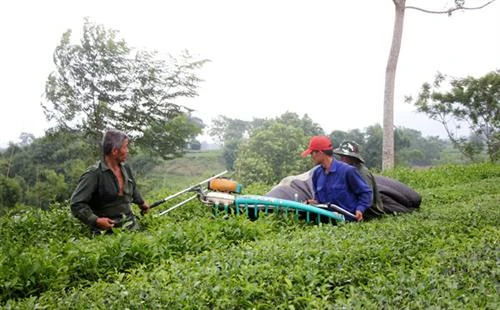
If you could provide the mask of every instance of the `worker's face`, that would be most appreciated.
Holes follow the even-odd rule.
[[[116,160],[121,163],[126,161],[128,154],[128,146],[129,142],[128,139],[125,139],[122,144],[122,146],[118,149],[114,149],[113,152]]]
[[[315,150],[310,153],[312,161],[313,161],[315,165],[320,164],[321,164],[324,158],[325,154],[323,152]]]
[[[347,156],[344,156],[340,155],[340,159],[341,161],[346,163],[350,165],[353,165],[355,163],[353,159],[352,161],[352,158]]]

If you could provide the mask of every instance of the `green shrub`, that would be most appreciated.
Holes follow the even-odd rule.
[[[443,186],[467,183],[470,183],[487,178],[500,176],[500,165],[492,163],[484,163],[465,165],[445,165],[419,169],[401,168],[389,171],[386,171],[382,174],[397,179],[402,182],[418,189],[433,188]]]
[[[0,175],[0,209],[9,208],[13,207],[21,198],[21,187],[19,183],[14,179],[10,178]],[[0,210],[0,214],[2,213]]]
[[[239,309],[244,308],[267,309],[353,309],[378,309],[382,308],[409,309],[447,308],[454,309],[497,309],[500,303],[498,292],[498,241],[500,237],[500,187],[500,175],[497,167],[482,164],[478,165],[438,167],[432,169],[392,171],[392,175],[414,186],[424,196],[420,210],[410,214],[383,217],[359,224],[353,223],[338,225],[312,225],[273,215],[252,222],[243,216],[213,216],[209,207],[193,201],[163,216],[156,215],[169,207],[169,202],[140,219],[141,231],[133,233],[117,230],[115,234],[91,239],[86,228],[70,215],[67,205],[54,205],[47,211],[16,207],[0,220],[0,307],[16,309],[86,309],[90,308],[133,309]],[[257,186],[245,188],[245,193],[267,190]]]

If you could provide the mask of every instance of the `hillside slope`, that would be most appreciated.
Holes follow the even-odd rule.
[[[162,162],[138,180],[141,190],[145,193],[152,191],[156,192],[160,191],[179,191],[185,188],[226,170],[222,156],[221,150],[210,150],[212,151],[191,152],[187,153],[182,157]]]
[[[155,216],[161,208],[140,219],[143,230],[137,233],[122,232],[90,239],[85,228],[70,216],[67,206],[55,206],[48,212],[18,209],[10,216],[0,218],[0,236],[3,241],[0,247],[0,306],[16,309],[41,308],[60,309],[75,308],[150,309],[155,308],[178,309],[236,309],[247,308],[272,309],[405,308],[499,309],[500,301],[498,293],[498,255],[500,235],[500,165],[479,164],[467,166],[445,166],[415,171],[407,169],[394,171],[391,175],[417,189],[424,196],[420,211],[410,214],[383,217],[366,222],[337,225],[311,225],[288,218],[269,216],[252,222],[244,217],[214,217],[206,206],[194,201],[164,216]]]

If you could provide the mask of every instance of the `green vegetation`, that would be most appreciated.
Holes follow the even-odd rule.
[[[160,161],[152,168],[141,175],[138,180],[141,187],[141,191],[146,193],[151,191],[155,192],[168,190],[171,191],[181,190],[221,172],[225,170],[224,163],[221,156],[221,151],[215,150],[213,151],[189,152],[182,157],[166,161]],[[135,167],[138,167],[140,163],[133,159],[131,163],[136,171]]]
[[[481,77],[477,78],[470,76],[463,78],[455,78],[437,73],[433,83],[424,83],[415,102],[418,111],[427,114],[430,118],[440,122],[444,127],[453,146],[467,158],[473,160],[486,150],[490,161],[495,162],[500,158],[500,119],[499,112],[500,90],[500,69],[488,73]],[[471,130],[468,138],[458,134],[460,128],[465,125]],[[407,97],[406,102],[412,102],[413,98]],[[447,88],[441,84],[448,82]]]
[[[139,50],[129,47],[126,41],[119,37],[119,32],[91,22],[86,17],[81,37],[78,43],[72,43],[72,30],[67,30],[62,36],[59,44],[55,49],[53,58],[55,69],[47,78],[42,106],[47,120],[55,122],[57,127],[79,132],[92,147],[93,154],[97,157],[100,153],[100,142],[106,129],[112,127],[126,132],[133,138],[136,145],[142,146],[145,151],[166,158],[172,158],[183,153],[186,143],[192,140],[200,133],[204,125],[201,119],[191,117],[189,109],[174,103],[176,99],[184,97],[191,98],[198,95],[197,89],[202,81],[197,75],[197,71],[209,60],[203,59],[196,59],[186,50],[178,57],[160,57],[156,51]]]
[[[44,209],[52,203],[63,203],[69,199],[80,177],[85,170],[96,163],[99,158],[91,155],[91,149],[82,136],[76,133],[63,130],[49,130],[42,138],[34,139],[30,143],[17,145],[12,143],[0,156],[0,214],[5,213],[7,209],[18,203]],[[157,157],[152,157],[133,144],[129,162],[137,176],[143,194],[159,189],[166,189],[178,190],[224,170],[224,165],[221,158],[220,151],[182,151],[187,152],[184,157],[168,160]]]
[[[108,308],[119,309],[186,308],[190,309],[275,308],[279,309],[406,308],[498,309],[500,302],[498,291],[498,241],[500,237],[500,186],[500,166],[489,163],[468,165],[450,165],[417,170],[399,169],[387,173],[420,191],[424,199],[420,210],[412,214],[384,217],[359,224],[327,225],[309,225],[286,218],[270,216],[252,222],[243,217],[213,217],[208,207],[194,201],[162,217],[156,216],[157,210],[140,219],[142,231],[136,233],[120,232],[91,239],[84,227],[71,216],[67,205],[52,204],[48,211],[18,206],[10,209],[7,216],[0,217],[0,307],[16,309],[71,309]],[[164,197],[169,191],[157,194]]]
[[[498,160],[498,103],[499,75],[495,73],[478,80],[470,78],[452,81],[454,92],[442,94],[425,85],[417,102],[420,111],[441,122],[450,115],[462,122],[472,120],[471,139],[450,136],[451,144],[436,137],[423,138],[419,131],[397,127],[394,138],[398,169],[384,172],[421,192],[423,199],[421,210],[412,214],[384,217],[360,224],[312,225],[273,215],[252,222],[245,217],[213,216],[209,208],[194,200],[163,217],[155,210],[140,219],[141,231],[134,233],[119,231],[92,239],[88,230],[70,214],[68,200],[82,173],[99,158],[99,143],[104,129],[113,127],[130,133],[134,145],[129,162],[137,175],[141,190],[148,202],[154,202],[224,170],[231,170],[249,194],[263,194],[285,176],[302,172],[310,168],[310,161],[299,156],[311,136],[327,133],[309,117],[287,112],[274,119],[235,120],[222,116],[215,121],[209,133],[224,145],[221,151],[199,152],[201,145],[195,138],[204,126],[201,120],[191,116],[190,110],[174,103],[176,98],[197,96],[198,85],[203,81],[195,74],[208,60],[194,58],[186,51],[178,59],[162,60],[155,51],[133,51],[116,32],[86,20],[80,43],[72,44],[70,31],[64,33],[54,53],[55,71],[49,75],[42,105],[47,118],[58,124],[39,139],[28,133],[22,133],[19,144],[10,144],[0,157],[0,309],[154,309],[311,308],[315,309],[362,308],[441,308],[498,309],[500,217],[500,166],[493,163]],[[329,134],[336,146],[344,139],[356,140],[361,146],[361,154],[370,168],[381,168],[382,127],[377,124],[363,130],[335,131]],[[451,165],[451,161],[465,163],[481,160],[487,154],[491,163]],[[447,165],[417,170],[403,167],[443,164]],[[187,197],[179,198],[157,208],[163,210]],[[450,144],[458,151],[450,152]]]
[[[185,147],[176,151],[177,157],[165,159],[169,153],[164,153],[153,148],[145,149],[136,139],[132,140],[131,153],[128,160],[137,177],[142,193],[154,195],[157,190],[179,190],[226,169],[234,173],[234,177],[245,186],[257,183],[270,185],[278,183],[285,176],[298,174],[311,168],[312,163],[310,158],[301,158],[300,153],[306,148],[309,138],[314,135],[324,134],[322,129],[306,115],[301,116],[288,112],[274,119],[256,119],[251,122],[244,122],[222,117],[216,124],[212,132],[223,145],[222,151],[198,151],[196,141],[184,142]],[[70,196],[83,172],[90,166],[95,164],[99,157],[93,154],[93,146],[83,132],[60,128],[52,128],[42,137],[36,138],[26,133],[22,134],[18,144],[10,143],[8,148],[0,152],[0,177],[0,184],[4,184],[4,188],[0,189],[0,215],[17,203],[45,209],[52,203],[64,203]],[[451,142],[447,142],[435,137],[424,138],[419,131],[398,127],[395,131],[396,143],[396,159],[399,167],[423,167],[446,163],[470,163],[458,151],[451,148]],[[335,146],[345,139],[359,142],[362,156],[366,161],[367,166],[373,169],[381,168],[382,128],[377,124],[363,131],[356,129],[347,132],[333,131],[330,135]]]
[[[318,135],[326,135],[330,137],[334,147],[347,140],[356,141],[360,146],[360,154],[365,160],[365,164],[372,169],[380,170],[382,166],[382,154],[383,128],[378,124],[369,126],[363,130],[353,129],[346,132],[339,130],[335,130],[328,134],[306,114],[301,117],[293,112],[287,112],[273,119],[255,119],[250,122],[221,116],[213,122],[210,133],[222,146],[222,155],[227,169],[235,171],[238,178],[243,184],[251,184],[257,182],[262,182],[269,185],[279,182],[284,176],[299,174],[312,166],[309,158],[302,159],[299,155],[306,147],[311,136]],[[435,137],[423,137],[420,131],[402,127],[394,130],[395,146],[395,159],[398,167],[423,167],[451,163],[467,163],[484,161],[487,153],[483,152],[472,160],[465,158],[457,149],[453,153],[452,142]]]

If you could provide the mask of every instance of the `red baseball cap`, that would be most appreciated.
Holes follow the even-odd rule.
[[[307,156],[313,151],[318,151],[331,150],[333,149],[331,141],[328,137],[324,136],[313,136],[310,140],[308,148],[303,152],[302,153],[302,157],[306,157]]]

